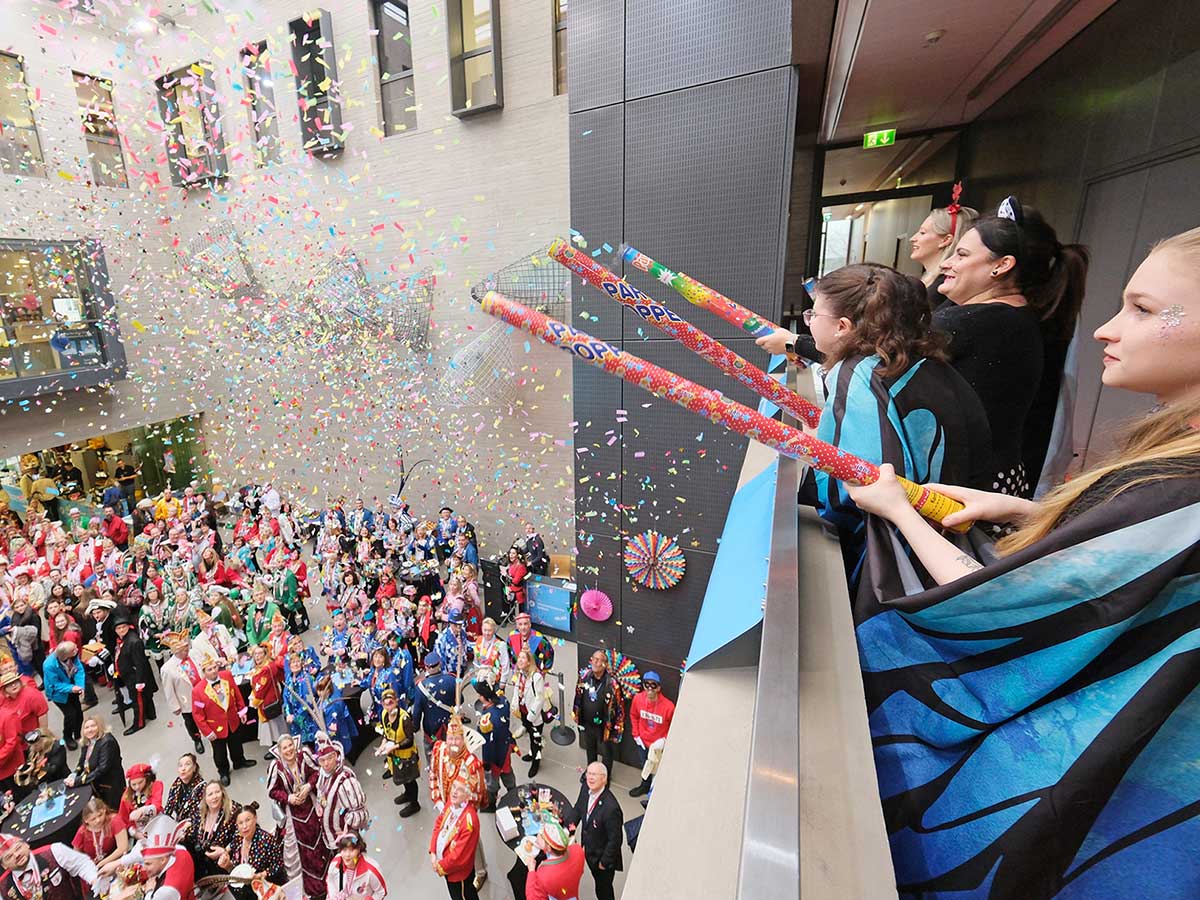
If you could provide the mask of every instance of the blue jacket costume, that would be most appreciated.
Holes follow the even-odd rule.
[[[394,691],[399,699],[400,691],[399,680],[395,671],[390,666],[382,669],[371,668],[362,677],[359,683],[363,690],[369,693],[373,701],[368,721],[373,723],[378,720],[383,708],[382,703],[382,696],[384,691],[390,689]],[[406,705],[406,700],[400,699],[401,705]]]
[[[397,684],[396,689],[400,706],[410,707],[415,697],[415,667],[412,660],[412,655],[406,647],[400,647],[392,654],[391,665]]]
[[[43,689],[47,699],[58,704],[63,704],[67,702],[71,694],[72,687],[84,688],[84,666],[80,660],[75,659],[75,669],[73,677],[68,677],[61,663],[53,653],[45,661],[43,667]]]
[[[460,678],[464,677],[469,670],[472,653],[472,644],[462,627],[457,637],[448,626],[439,636],[434,646],[434,651],[443,659],[443,668],[446,673],[451,673]]]
[[[300,738],[302,742],[312,744],[315,740],[318,726],[310,710],[315,710],[319,704],[316,694],[314,677],[307,671],[296,673],[291,672],[290,667],[286,675],[283,695],[284,711],[287,718],[290,733]]]
[[[339,743],[346,754],[350,753],[354,740],[358,734],[358,729],[347,705],[342,698],[340,690],[335,689],[332,695],[323,702],[322,713],[325,723],[325,728],[331,739]]]
[[[478,722],[478,729],[484,740],[481,755],[482,762],[487,766],[503,768],[508,760],[510,749],[513,742],[510,722],[511,714],[509,701],[499,696],[494,704],[483,709]]]
[[[455,706],[457,683],[453,675],[446,673],[439,673],[427,677],[417,684],[412,711],[414,729],[419,728],[431,737],[440,739],[443,735],[447,724]]]

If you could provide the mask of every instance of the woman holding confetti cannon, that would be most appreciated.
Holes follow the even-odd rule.
[[[985,410],[969,384],[946,362],[944,337],[930,329],[930,310],[923,300],[924,286],[917,280],[880,264],[851,265],[829,273],[816,283],[813,308],[803,314],[818,350],[824,354],[826,402],[817,437],[849,453],[890,464],[903,476],[914,482],[947,481],[981,487],[990,484],[991,438]],[[897,568],[887,528],[873,526],[851,499],[844,484],[819,471],[813,471],[801,491],[801,498],[816,505],[822,517],[838,527],[853,595],[857,586],[894,595]],[[928,587],[934,582],[923,572],[917,572]]]

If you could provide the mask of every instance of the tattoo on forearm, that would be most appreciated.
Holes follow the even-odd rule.
[[[968,554],[964,553],[956,558],[956,561],[960,563],[965,567],[972,570],[975,570],[983,568],[982,564]]]

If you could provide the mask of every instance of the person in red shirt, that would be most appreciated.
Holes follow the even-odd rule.
[[[126,788],[123,794],[118,811],[119,816],[133,831],[136,836],[140,836],[141,828],[155,815],[161,812],[163,807],[164,783],[157,779],[151,766],[146,763],[137,763],[126,770]]]
[[[581,845],[571,843],[567,830],[559,822],[547,821],[537,836],[537,845],[545,854],[545,859],[534,868],[530,869],[525,884],[524,900],[563,900],[567,898],[577,898],[585,864],[585,854]]]
[[[15,782],[14,775],[25,761],[27,744],[20,726],[20,713],[12,703],[2,703],[0,707],[0,791],[10,790],[15,792],[19,789]]]
[[[12,708],[17,712],[20,731],[24,734],[37,730],[48,730],[48,703],[44,694],[36,687],[36,683],[28,676],[20,676],[14,671],[6,671],[0,678],[0,687],[3,691],[3,705]]]
[[[123,552],[127,549],[129,534],[128,526],[112,506],[105,507],[105,513],[101,528],[103,534],[112,540],[116,547]]]
[[[647,671],[643,677],[643,691],[634,696],[631,706],[631,716],[632,734],[642,756],[643,764],[641,784],[629,791],[630,796],[639,797],[649,793],[656,772],[662,756],[675,707],[673,702],[661,694],[661,678],[655,671]]]
[[[474,791],[461,778],[452,784],[448,803],[438,816],[432,830],[429,852],[432,867],[436,874],[445,879],[450,896],[462,900],[478,900],[479,895],[475,883],[475,852],[480,839],[479,817],[475,805],[470,801]]]

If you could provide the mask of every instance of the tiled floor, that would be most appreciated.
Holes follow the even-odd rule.
[[[420,786],[421,812],[405,820],[398,818],[393,800],[399,790],[382,780],[382,767],[368,748],[359,759],[356,770],[363,785],[374,820],[366,833],[369,854],[377,861],[388,883],[390,896],[414,900],[447,897],[445,883],[431,871],[427,853],[436,810],[427,802],[428,794],[424,781]],[[113,717],[110,722],[121,743],[125,767],[137,761],[152,761],[169,788],[179,755],[192,749],[191,742],[181,722],[160,709],[159,718],[134,736],[122,737],[120,722]],[[574,801],[579,789],[579,779],[585,759],[577,741],[565,748],[550,741],[547,727],[543,762],[536,780],[554,786]],[[479,893],[484,900],[507,900],[513,893],[505,876],[516,858],[501,841],[494,825],[494,815],[481,815],[490,878]],[[247,757],[260,759],[257,768],[233,772],[231,794],[239,802],[257,801],[267,810],[265,782],[267,766],[262,753],[247,745]],[[614,792],[620,800],[627,819],[643,814],[641,804],[628,796],[628,789],[640,782],[638,771],[618,763],[614,768]],[[577,674],[573,670],[576,657],[575,645],[568,643],[556,648],[556,670],[565,673],[567,716]],[[590,876],[585,872],[579,900],[591,900],[595,895]],[[519,784],[527,780],[528,764],[513,758]],[[111,693],[101,690],[101,704],[94,709],[104,713],[111,708]],[[51,704],[51,727],[61,734],[61,715]],[[210,754],[200,758],[204,774],[213,776]],[[618,896],[625,880],[621,871],[615,880]],[[627,846],[623,849],[625,865],[629,866],[631,855]],[[519,742],[522,752],[528,748],[524,737]],[[79,756],[70,753],[72,767]],[[264,824],[269,824],[269,814],[264,817]]]

